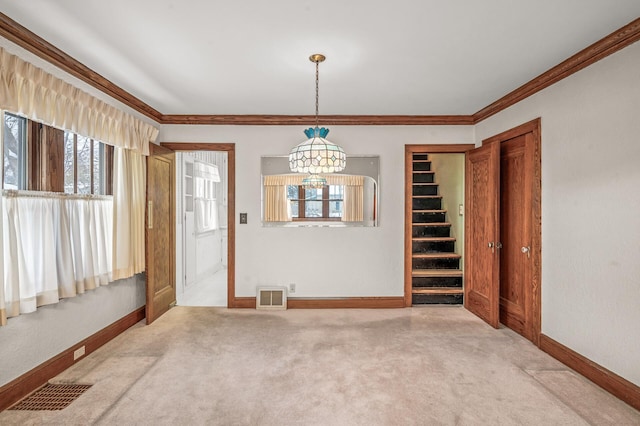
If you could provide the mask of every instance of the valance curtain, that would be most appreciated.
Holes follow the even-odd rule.
[[[23,115],[31,119],[59,128],[75,132],[83,136],[92,138],[113,146],[129,149],[145,155],[149,155],[149,142],[153,142],[159,133],[158,129],[104,102],[8,52],[0,47],[0,108]]]
[[[142,155],[129,149],[115,148],[114,153],[113,185],[114,191],[113,202],[114,206],[113,215],[113,280],[127,278],[145,270],[145,229],[146,169],[146,158]]]
[[[35,311],[37,307],[58,302],[60,298],[72,297],[110,282],[112,237],[111,226],[113,210],[111,197],[76,196],[52,193],[21,191],[5,191],[3,197],[3,242],[4,258],[4,294],[0,295],[4,300],[6,318]]]
[[[287,186],[290,185],[298,186],[303,184],[303,179],[308,175],[300,174],[292,174],[288,175],[270,175],[264,177],[264,222],[282,222],[291,221],[291,208],[289,200],[287,198]],[[351,221],[355,222],[364,220],[363,208],[364,188],[364,176],[331,174],[322,176],[327,180],[327,185],[344,185],[345,190],[342,221]]]

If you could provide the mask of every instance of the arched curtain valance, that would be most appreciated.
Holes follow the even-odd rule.
[[[149,155],[149,143],[154,141],[159,133],[158,129],[106,103],[12,54],[0,47],[0,108],[23,115],[31,119],[62,129],[71,131],[117,147],[129,149],[145,155]]]

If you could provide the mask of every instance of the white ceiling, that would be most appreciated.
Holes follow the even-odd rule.
[[[596,41],[640,16],[640,0],[319,0],[226,1],[218,0],[0,0],[0,11],[162,113],[167,114],[282,114],[301,115],[314,113],[314,65],[307,58],[312,53],[324,53],[328,59],[320,65],[320,114],[423,115],[472,114]]]

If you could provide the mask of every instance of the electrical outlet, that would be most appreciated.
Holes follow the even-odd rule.
[[[85,347],[84,345],[74,351],[73,353],[73,357],[74,361],[85,355]]]
[[[247,224],[248,222],[247,223],[248,218],[247,217],[247,213],[240,213],[240,218],[239,220],[240,224]]]
[[[296,289],[296,284],[294,283],[290,283],[289,286],[289,293],[295,293]]]

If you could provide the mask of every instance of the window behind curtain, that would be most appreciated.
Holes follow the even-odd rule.
[[[326,185],[321,188],[306,188],[303,186],[287,185],[287,197],[290,201],[291,207],[292,218],[296,219],[339,220],[343,215],[344,185]]]
[[[27,189],[26,185],[27,181],[27,119],[8,113],[4,113],[4,148],[3,157],[4,165],[3,188],[16,190],[21,189]]]
[[[17,190],[44,190],[51,187],[46,182],[64,182],[63,186],[54,185],[53,191],[63,191],[69,193],[109,195],[111,190],[112,147],[108,147],[101,142],[70,132],[63,132],[5,111],[4,115],[3,152],[4,169],[3,188]]]

